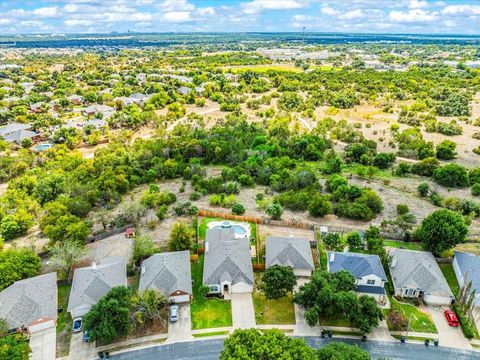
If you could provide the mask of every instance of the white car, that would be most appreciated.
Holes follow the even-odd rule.
[[[73,333],[77,333],[82,331],[82,318],[77,318],[73,319]]]
[[[177,305],[171,305],[170,308],[170,322],[177,322],[179,318],[179,306]]]

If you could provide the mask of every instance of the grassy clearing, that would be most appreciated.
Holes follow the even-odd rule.
[[[194,280],[193,293],[193,299],[191,305],[191,311],[192,329],[214,328],[221,327],[227,327],[232,325],[232,321],[231,302],[226,300],[215,298],[206,299],[201,295],[200,290],[202,283],[204,256],[200,254],[199,259],[196,263],[192,263],[192,276]]]
[[[457,297],[457,296],[459,292],[459,285],[452,264],[439,264],[441,270],[455,297]]]
[[[199,338],[212,336],[216,336],[225,335],[229,333],[229,331],[217,331],[215,332],[209,332],[205,333],[193,334],[193,336]]]
[[[390,296],[391,309],[385,311],[385,316],[386,314],[388,328],[391,330],[395,330],[393,326],[388,319],[388,315],[390,311],[396,310],[403,314],[407,319],[411,319],[410,326],[410,330],[414,332],[433,333],[438,333],[430,314],[412,305],[408,304],[402,303],[391,297]]]
[[[72,319],[70,315],[67,311],[69,295],[71,289],[71,285],[67,284],[68,285],[62,285],[58,287],[58,306],[63,308],[63,311],[58,313],[57,326],[56,330],[57,332],[57,357],[61,357],[65,356],[69,354],[70,341],[72,332]]]
[[[261,284],[261,279],[262,273],[255,273],[255,287],[253,295],[253,300],[256,323],[262,325],[268,324],[277,325],[286,325],[295,324],[295,314],[292,294],[288,294],[287,296],[275,300],[266,298],[259,288]]]
[[[384,246],[395,248],[402,248],[410,250],[423,250],[421,244],[419,243],[413,242],[409,242],[393,240],[385,240],[384,242]]]

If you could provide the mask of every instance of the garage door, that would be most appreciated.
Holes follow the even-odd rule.
[[[190,296],[188,295],[180,295],[178,296],[174,296],[170,298],[172,302],[178,303],[189,302],[190,300]]]

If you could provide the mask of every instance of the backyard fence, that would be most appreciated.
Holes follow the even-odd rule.
[[[262,219],[256,217],[248,216],[235,215],[221,212],[217,212],[203,209],[199,209],[198,212],[198,216],[209,217],[214,217],[224,219],[240,221],[245,222],[249,222],[258,224],[262,223]]]
[[[86,239],[86,243],[90,243],[104,239],[111,236],[119,234],[125,232],[127,228],[134,228],[136,224],[128,224],[122,227],[113,228],[100,233],[95,234]]]

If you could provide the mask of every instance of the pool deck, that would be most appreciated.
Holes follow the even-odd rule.
[[[251,233],[250,224],[245,222],[225,221],[213,221],[207,224],[208,229],[210,229],[220,227],[224,227],[227,223],[231,226],[239,226],[245,230],[245,234],[237,234],[235,231],[235,238],[243,238],[245,237],[249,239],[251,235]]]

